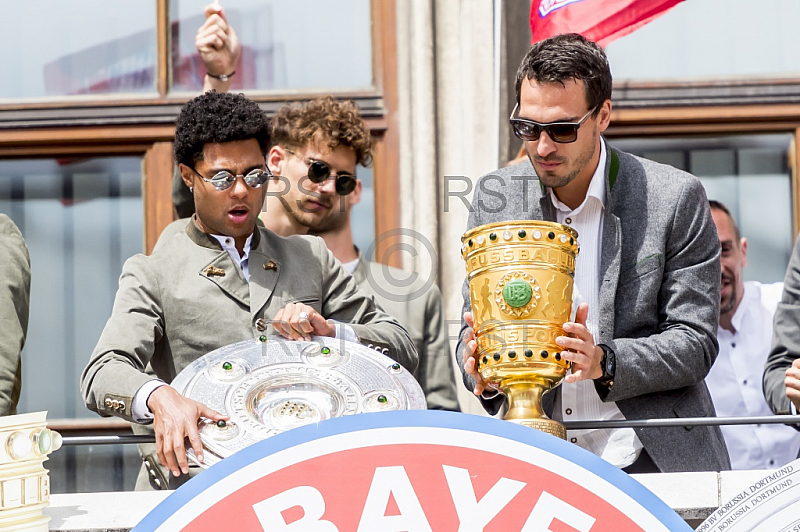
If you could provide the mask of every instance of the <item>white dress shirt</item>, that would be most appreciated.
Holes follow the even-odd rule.
[[[588,303],[589,309],[587,327],[596,340],[598,332],[600,272],[602,248],[603,215],[605,200],[605,169],[607,156],[605,144],[601,142],[600,160],[590,183],[585,200],[574,211],[559,200],[551,189],[547,190],[557,210],[557,221],[577,230],[580,249],[576,262],[574,283],[584,302]],[[633,429],[615,429],[572,430],[567,432],[567,439],[618,467],[623,468],[633,464],[638,457],[643,446]],[[602,402],[596,390],[593,380],[583,380],[576,383],[562,383],[561,412],[563,421],[602,420],[620,420],[625,418],[614,402]]]
[[[763,284],[756,282],[746,282],[742,299],[731,320],[735,333],[720,327],[717,336],[719,343],[719,354],[706,379],[718,416],[766,416],[772,413],[764,398],[762,390],[762,375],[766,358],[770,350],[772,337],[773,317],[782,294],[783,283]],[[800,446],[800,433],[793,428],[783,425],[751,425],[721,426],[722,431],[730,456],[732,469],[773,469],[781,467],[797,457]]]
[[[217,235],[210,235],[218,241],[222,248],[228,252],[234,263],[238,265],[248,283],[250,279],[249,270],[249,254],[251,249],[252,233],[246,240],[243,249],[242,255],[240,255],[235,245],[235,239],[229,236]]]
[[[357,258],[353,260],[342,264],[346,271],[351,274],[355,271],[361,259]]]
[[[159,379],[153,379],[142,385],[135,394],[131,406],[131,415],[136,422],[145,423],[153,419],[153,414],[147,405],[147,401],[152,392],[167,383]],[[219,242],[223,249],[227,251],[236,265],[238,265],[248,283],[250,279],[248,263],[251,248],[252,234],[247,239],[243,247],[243,252],[241,256],[236,248],[234,238],[227,236],[211,234]],[[358,343],[358,337],[353,329],[349,325],[332,320],[336,329],[335,338]]]

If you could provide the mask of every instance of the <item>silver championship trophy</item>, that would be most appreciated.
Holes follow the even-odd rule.
[[[423,392],[412,375],[394,360],[360,344],[327,337],[312,337],[312,341],[290,341],[278,336],[268,336],[266,342],[247,340],[219,348],[196,360],[188,366],[173,380],[172,385],[178,392],[229,417],[229,422],[201,420],[200,435],[206,454],[202,467],[208,467],[222,459],[254,443],[290,429],[336,417],[361,413],[427,408]],[[193,453],[189,450],[190,457],[199,464]]]

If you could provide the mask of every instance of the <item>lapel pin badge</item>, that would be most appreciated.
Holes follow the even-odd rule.
[[[217,276],[224,277],[226,274],[225,270],[220,268],[215,267],[212,265],[213,266],[208,266],[208,267],[205,272],[206,276],[210,277],[213,276]]]
[[[264,263],[263,268],[266,270],[277,270],[278,266],[276,262],[275,261],[270,259],[270,260]]]

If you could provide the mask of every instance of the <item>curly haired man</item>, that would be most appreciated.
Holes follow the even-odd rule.
[[[356,165],[370,166],[373,148],[370,131],[364,122],[356,105],[350,101],[340,101],[328,96],[313,100],[305,104],[287,105],[278,110],[272,121],[273,146],[266,159],[273,176],[265,204],[265,213],[261,217],[267,228],[281,235],[304,234],[327,217],[343,213],[345,209],[345,198],[359,186],[356,176]]]

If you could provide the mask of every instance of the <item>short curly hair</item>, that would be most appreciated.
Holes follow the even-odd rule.
[[[173,155],[176,163],[192,166],[203,159],[203,146],[208,143],[221,143],[256,138],[265,157],[270,147],[270,124],[266,115],[257,104],[242,94],[224,93],[209,91],[191,100],[184,105],[177,119]]]
[[[340,145],[352,148],[356,154],[356,163],[367,167],[372,164],[373,152],[373,144],[369,128],[363,119],[356,103],[350,100],[338,100],[330,96],[325,96],[310,101],[304,104],[297,103],[285,106],[278,110],[272,120],[272,139],[274,144],[293,149],[301,149],[310,143],[315,142],[333,149]]]

